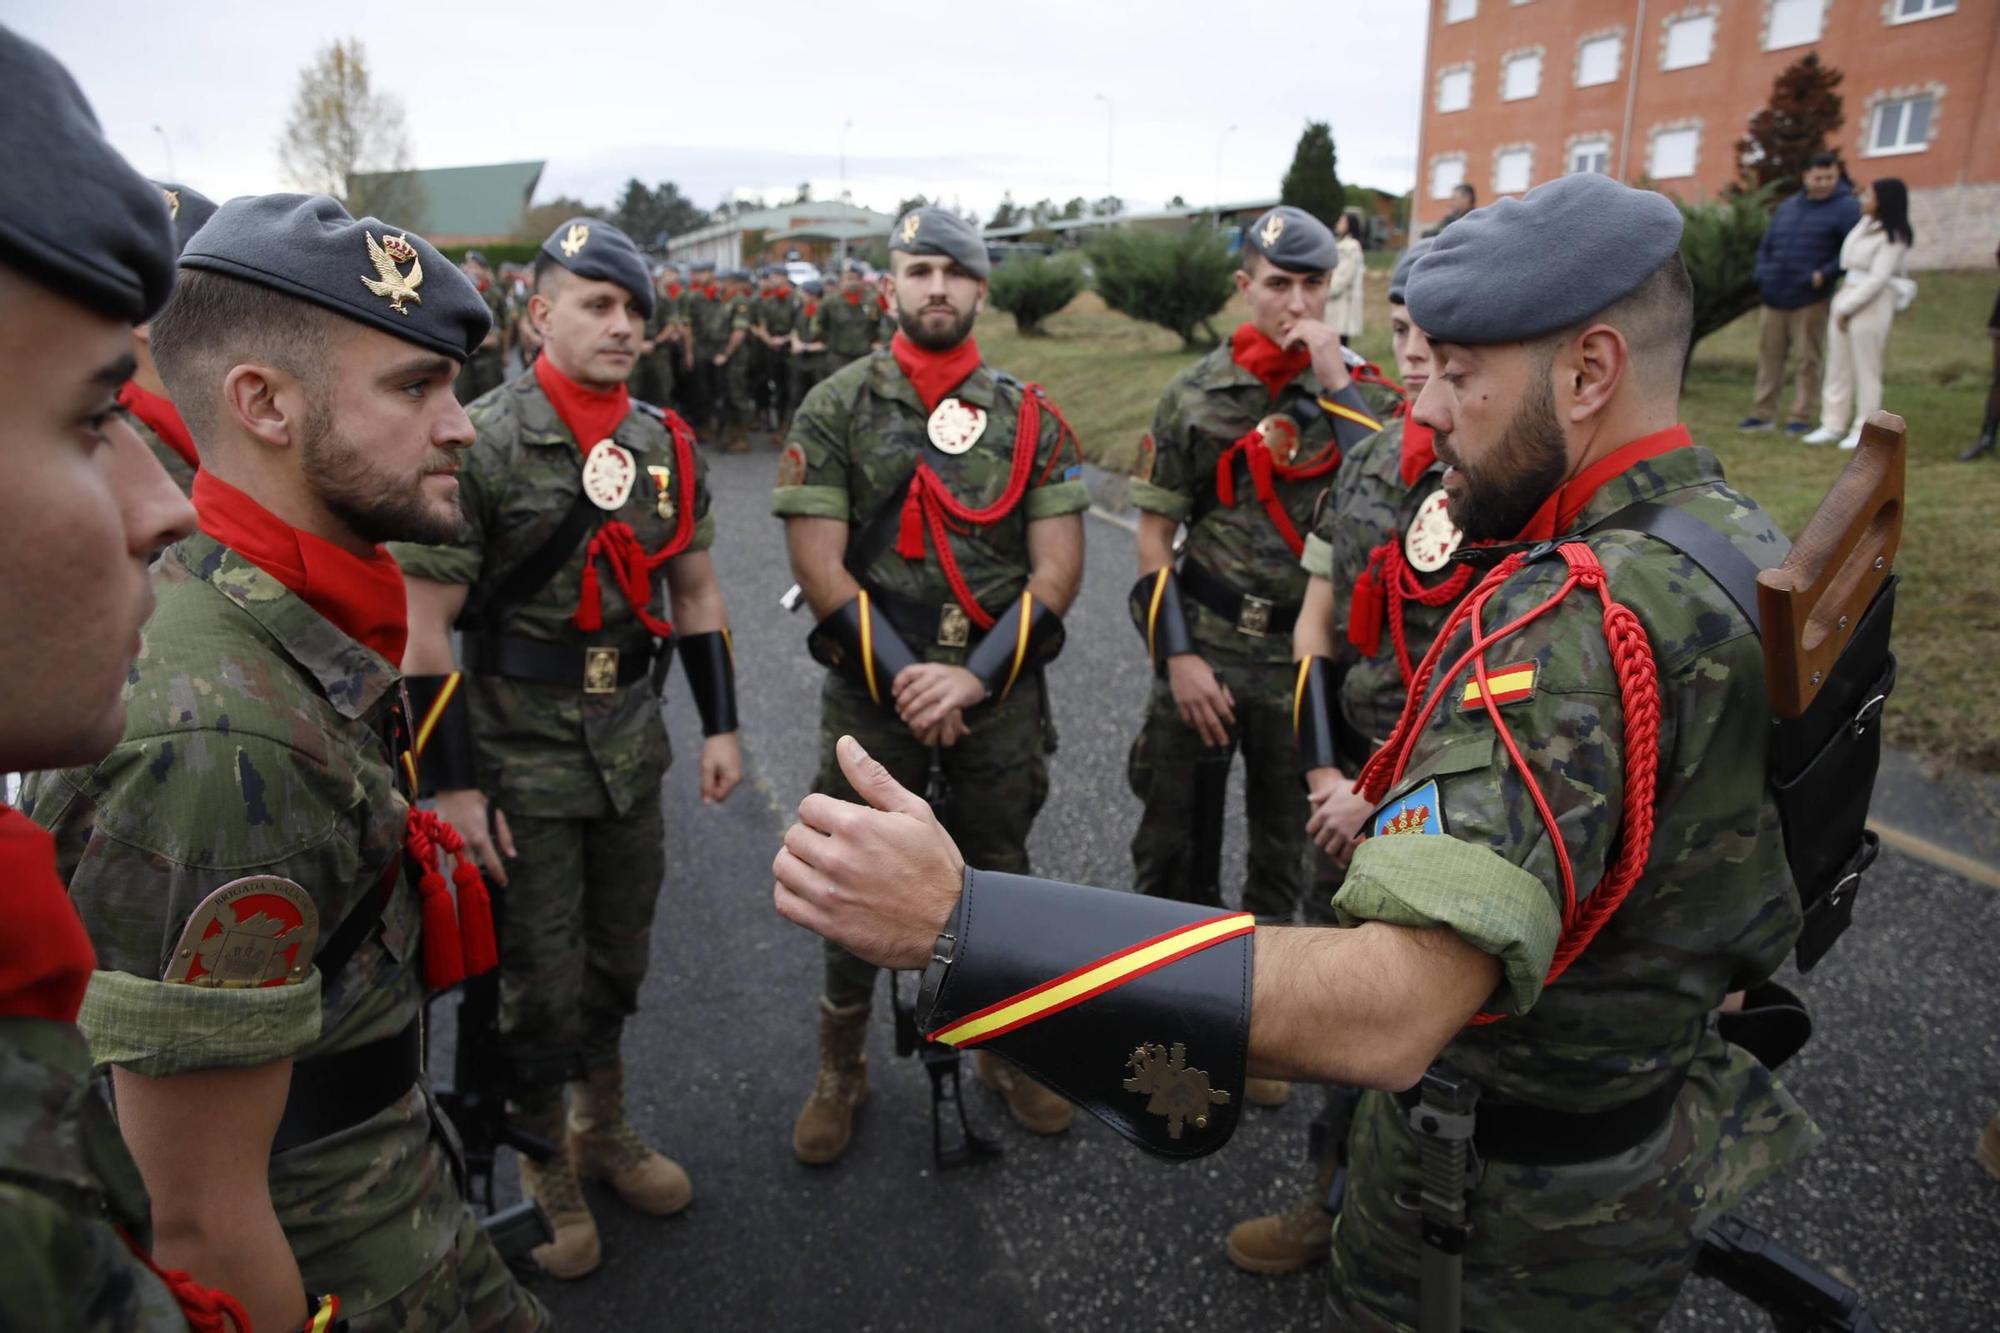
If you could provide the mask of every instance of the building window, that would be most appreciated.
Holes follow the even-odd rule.
[[[1438,200],[1449,198],[1453,190],[1465,180],[1465,159],[1463,153],[1452,153],[1437,156],[1432,160],[1430,172],[1430,198]]]
[[[1501,96],[1503,101],[1520,100],[1533,97],[1539,92],[1544,52],[1541,47],[1510,53],[1502,58]]]
[[[1700,132],[1700,125],[1673,125],[1655,128],[1651,133],[1647,174],[1653,181],[1692,177],[1697,169]]]
[[[1916,21],[1954,12],[1957,8],[1957,0],[1888,0],[1885,17],[1887,22],[1894,24]]]
[[[1873,107],[1866,144],[1866,156],[1889,155],[1918,152],[1927,148],[1936,115],[1937,94],[1927,91],[1907,96],[1890,96],[1876,103]]]
[[[1712,58],[1717,19],[1713,8],[1670,16],[1664,22],[1664,33],[1661,49],[1661,69],[1670,71],[1707,64]]]
[[[1530,186],[1533,152],[1532,145],[1510,145],[1495,150],[1492,188],[1495,194],[1516,194],[1526,191]]]
[[[1607,136],[1590,136],[1573,139],[1567,148],[1567,171],[1571,174],[1594,172],[1602,174],[1609,174],[1611,140]]]
[[[1443,0],[1443,21],[1447,24],[1453,24],[1469,20],[1477,15],[1478,0]]]
[[[1622,32],[1614,31],[1607,34],[1588,36],[1579,41],[1575,82],[1578,87],[1598,86],[1616,81],[1620,73],[1622,50]]]
[[[1473,72],[1471,65],[1459,65],[1440,70],[1438,75],[1437,96],[1437,110],[1442,113],[1466,110],[1471,105]]]
[[[1825,0],[1766,0],[1765,27],[1763,49],[1774,50],[1812,43],[1820,39],[1823,31]]]

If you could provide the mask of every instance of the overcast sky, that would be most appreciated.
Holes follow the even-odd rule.
[[[1305,121],[1332,122],[1342,179],[1400,192],[1413,183],[1426,8],[1412,0],[1274,0],[1245,8],[1171,0],[1091,5],[1030,0],[999,4],[622,3],[292,3],[3,0],[0,20],[50,49],[75,73],[115,144],[146,174],[177,179],[217,198],[287,188],[275,151],[301,69],[326,42],[349,35],[364,40],[377,86],[401,98],[418,167],[546,158],[537,200],[563,193],[609,205],[627,177],[673,181],[705,208],[732,194],[764,193],[775,202],[809,179],[818,198],[839,194],[844,123],[847,187],[858,202],[885,210],[918,191],[988,214],[1006,189],[1020,202],[1105,194],[1108,138],[1111,190],[1136,207],[1274,195]]]

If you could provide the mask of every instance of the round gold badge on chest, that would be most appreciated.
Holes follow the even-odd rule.
[[[1296,421],[1288,415],[1274,413],[1260,421],[1257,428],[1264,447],[1279,466],[1289,465],[1297,454],[1300,444],[1300,432]]]
[[[1406,532],[1404,544],[1406,558],[1411,567],[1420,573],[1431,573],[1444,568],[1462,541],[1462,532],[1450,519],[1447,509],[1447,494],[1438,488],[1420,505]]]
[[[927,432],[931,444],[941,452],[953,456],[965,453],[979,440],[987,424],[987,414],[983,409],[956,398],[947,398],[939,403],[928,419]]]
[[[620,509],[629,497],[637,475],[637,466],[631,453],[608,438],[593,446],[585,457],[582,472],[583,487],[586,495],[597,507],[609,511]]]

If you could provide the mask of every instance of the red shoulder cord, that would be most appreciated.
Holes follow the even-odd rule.
[[[587,633],[602,628],[602,609],[597,564],[600,555],[606,559],[614,582],[643,626],[656,637],[667,638],[674,634],[672,623],[651,613],[653,571],[666,561],[681,553],[692,539],[695,523],[694,432],[677,413],[667,409],[663,414],[674,448],[679,521],[672,537],[656,552],[647,554],[629,523],[619,520],[608,522],[594,535],[586,548],[579,602],[572,623]]]
[[[407,815],[404,851],[419,871],[417,886],[422,905],[425,982],[433,993],[492,970],[498,963],[490,895],[476,864],[466,852],[464,840],[454,826],[435,812],[411,806]],[[456,906],[443,878],[441,853],[453,857],[452,882],[457,891]]]
[[[1233,463],[1239,453],[1247,463],[1255,494],[1295,558],[1303,553],[1304,543],[1276,491],[1274,477],[1290,482],[1309,480],[1325,475],[1339,466],[1341,455],[1337,440],[1330,440],[1321,453],[1304,463],[1292,465],[1280,463],[1264,445],[1261,430],[1254,428],[1226,448],[1218,459],[1216,471],[1216,490],[1223,507],[1235,507],[1236,497]]]
[[[1388,376],[1372,362],[1365,362],[1358,366],[1350,367],[1350,377],[1358,384],[1372,384],[1393,392],[1398,400],[1388,415],[1392,419],[1408,411],[1409,395],[1404,386]]]
[[[1040,412],[1044,407],[1055,417],[1060,429],[1056,445],[1037,482],[1045,482],[1062,455],[1065,441],[1074,450],[1079,465],[1083,459],[1074,432],[1040,383],[1026,385],[1018,412],[1014,451],[1008,483],[1000,497],[985,508],[973,509],[958,501],[927,461],[918,463],[902,508],[896,551],[904,560],[915,562],[924,559],[927,533],[955,598],[970,620],[983,631],[991,629],[996,618],[977,602],[960,569],[948,541],[952,532],[995,524],[1014,509],[1026,491],[1040,432]]]
[[[1470,663],[1482,691],[1484,707],[1547,831],[1561,878],[1563,897],[1562,934],[1544,984],[1552,984],[1588,945],[1638,881],[1649,858],[1654,829],[1660,711],[1657,668],[1642,624],[1631,610],[1611,598],[1605,573],[1589,546],[1567,541],[1558,549],[1570,571],[1566,581],[1545,601],[1489,635],[1480,620],[1486,603],[1525,562],[1520,552],[1510,556],[1488,574],[1450,617],[1419,666],[1401,717],[1389,738],[1364,766],[1356,786],[1371,803],[1379,803],[1402,777],[1415,742],[1449,689],[1429,690],[1434,678],[1449,683]],[[1578,585],[1595,590],[1603,607],[1602,624],[1619,685],[1626,759],[1618,852],[1579,912],[1573,868],[1551,808],[1491,695],[1485,651],[1552,610]],[[1445,645],[1468,619],[1471,623],[1471,646],[1441,676],[1436,670]],[[1498,1015],[1483,1013],[1471,1020],[1476,1024],[1498,1021]]]
[[[1385,613],[1402,682],[1408,683],[1414,671],[1406,639],[1405,608],[1409,600],[1433,609],[1461,599],[1472,580],[1473,568],[1461,562],[1443,582],[1427,588],[1407,560],[1400,534],[1374,547],[1352,591],[1347,629],[1349,641],[1367,658],[1378,654]]]
[[[165,1285],[182,1311],[192,1333],[227,1333],[231,1324],[238,1333],[251,1333],[251,1321],[239,1301],[227,1292],[199,1284],[186,1271],[164,1268],[120,1226],[117,1233],[134,1256]]]

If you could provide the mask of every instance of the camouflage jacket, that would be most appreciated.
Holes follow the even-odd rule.
[[[989,412],[980,440],[965,453],[951,457],[929,446],[925,429],[929,414],[890,352],[885,350],[843,368],[811,390],[795,414],[772,502],[775,515],[835,518],[848,522],[853,536],[881,509],[920,460],[928,463],[962,503],[976,507],[991,505],[1006,491],[1024,386],[983,364],[952,395]],[[1029,575],[1027,526],[1033,520],[1080,512],[1090,505],[1088,490],[1058,456],[1061,430],[1053,412],[1043,409],[1028,488],[1014,511],[989,527],[954,534],[951,551],[976,599],[990,610],[1002,608],[1026,585]],[[866,572],[869,586],[939,609],[956,599],[928,541],[922,562],[910,562],[898,554],[892,539]],[[912,644],[927,660],[961,663],[967,650],[934,644]]]
[[[158,604],[127,686],[125,737],[95,767],[35,775],[23,790],[22,808],[57,837],[59,866],[99,956],[79,1020],[95,1061],[154,1077],[331,1055],[394,1036],[421,1016],[421,911],[402,861],[407,807],[385,738],[386,717],[401,691],[398,671],[234,551],[200,532],[168,548],[153,570]],[[270,1197],[310,1290],[336,1292],[347,1310],[362,1312],[406,1289],[447,1256],[464,1212],[447,1157],[444,1127],[421,1080],[398,1101],[340,1135],[272,1156]],[[163,981],[190,914],[215,890],[249,875],[275,875],[302,887],[316,908],[323,943],[387,875],[397,878],[381,918],[331,980],[314,968],[280,986],[216,988]]]
[[[0,1327],[50,1333],[185,1333],[188,1324],[172,1293],[128,1248],[117,1232],[122,1229],[141,1245],[147,1241],[147,1203],[143,1185],[93,1076],[89,1050],[76,1027],[43,1019],[10,1017],[0,1020]]]
[[[740,299],[720,292],[712,298],[703,289],[691,289],[686,295],[686,321],[691,329],[697,354],[713,355],[726,344],[734,328],[749,328],[749,317]]]
[[[1173,378],[1161,396],[1151,433],[1142,441],[1131,478],[1130,497],[1136,508],[1188,524],[1184,555],[1243,593],[1264,598],[1280,606],[1296,605],[1303,597],[1307,576],[1253,489],[1245,463],[1235,462],[1235,505],[1223,506],[1216,488],[1217,465],[1225,452],[1264,418],[1320,396],[1320,386],[1310,367],[1284,386],[1274,400],[1259,380],[1235,362],[1227,342]],[[1192,634],[1203,653],[1229,660],[1271,663],[1291,660],[1290,635],[1279,633],[1252,638],[1190,597],[1184,600]],[[1331,479],[1324,475],[1293,481],[1274,477],[1275,490],[1297,533],[1311,529],[1316,503]],[[1335,439],[1337,419],[1321,411],[1301,433],[1295,461],[1314,459]]]
[[[815,322],[808,327],[807,341],[825,342],[827,352],[837,356],[852,358],[867,355],[881,337],[873,293],[863,289],[858,303],[850,303],[843,292],[831,291],[821,298]]]
[[[645,680],[604,695],[492,675],[470,678],[467,699],[473,723],[482,788],[505,808],[546,817],[593,818],[625,813],[640,801],[654,800],[669,756],[657,699]],[[582,452],[533,375],[525,375],[473,402],[468,410],[478,435],[458,474],[466,534],[451,545],[392,544],[391,550],[407,574],[441,583],[470,585],[467,606],[474,609],[544,544],[559,526],[580,492]],[[603,628],[587,635],[572,622],[581,596],[585,544],[581,542],[562,569],[494,633],[566,644],[615,646],[622,652],[638,651],[653,642],[605,569],[599,568]],[[598,523],[618,519],[630,524],[645,550],[655,551],[673,537],[677,524],[659,513],[658,489],[647,469],[679,467],[669,433],[657,417],[634,408],[611,436],[634,456],[640,476],[620,510],[597,514]],[[714,534],[704,460],[695,451],[695,529],[686,552],[708,550]],[[664,616],[664,568],[655,575],[652,612]],[[669,477],[670,491],[678,496],[682,478]]]
[[[1329,580],[1333,595],[1332,630],[1336,662],[1347,666],[1339,695],[1342,713],[1353,728],[1376,745],[1385,740],[1399,718],[1407,691],[1385,605],[1379,651],[1365,658],[1348,638],[1348,619],[1355,582],[1368,567],[1371,552],[1378,544],[1392,539],[1408,543],[1412,523],[1422,505],[1440,491],[1444,464],[1434,461],[1411,487],[1404,484],[1400,468],[1405,420],[1399,418],[1346,455],[1299,562],[1309,575]],[[1413,666],[1420,661],[1457,604],[1455,599],[1433,608],[1411,598],[1403,604],[1404,635]],[[1427,589],[1451,580],[1459,565],[1451,563],[1432,573],[1415,575]],[[1351,756],[1357,764],[1367,756]]]
[[[755,321],[773,336],[782,337],[791,333],[800,326],[801,305],[795,296],[787,294],[782,296],[770,296],[761,298],[756,302]]]
[[[184,495],[190,494],[196,469],[135,413],[127,412],[126,419],[159,462],[175,485]]]

